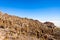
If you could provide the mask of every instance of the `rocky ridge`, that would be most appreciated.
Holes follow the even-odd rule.
[[[43,23],[37,20],[30,19],[26,18],[22,18],[17,16],[8,15],[7,13],[3,14],[4,13],[0,12],[0,40],[60,40],[60,28],[56,27],[52,22],[45,22]]]

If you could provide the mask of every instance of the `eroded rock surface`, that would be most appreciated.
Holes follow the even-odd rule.
[[[47,22],[43,23],[37,20],[30,19],[26,18],[22,18],[17,16],[7,15],[9,14],[3,14],[1,11],[0,14],[0,40],[60,40],[60,28],[58,28],[51,22]]]

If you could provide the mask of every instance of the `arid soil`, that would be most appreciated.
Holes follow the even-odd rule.
[[[60,40],[60,28],[57,27],[53,24],[55,23],[49,22],[45,22],[43,23],[37,20],[30,19],[26,18],[22,18],[17,16],[9,15],[6,13],[4,13],[0,12],[0,40]]]

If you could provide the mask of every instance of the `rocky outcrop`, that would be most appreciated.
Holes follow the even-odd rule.
[[[54,23],[50,22],[45,22],[44,24],[48,25],[46,26],[50,28],[54,28],[55,27]]]
[[[30,19],[26,18],[22,18],[17,16],[7,15],[9,14],[3,14],[1,11],[0,13],[0,40],[59,40],[60,38],[60,28],[58,28],[51,22],[47,22],[43,23],[37,20]]]

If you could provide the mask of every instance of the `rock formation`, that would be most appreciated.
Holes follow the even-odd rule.
[[[22,18],[17,16],[7,15],[9,14],[3,14],[1,11],[0,14],[0,40],[60,40],[60,28],[58,28],[51,22],[47,22],[43,23],[37,20],[30,19],[26,18]]]

